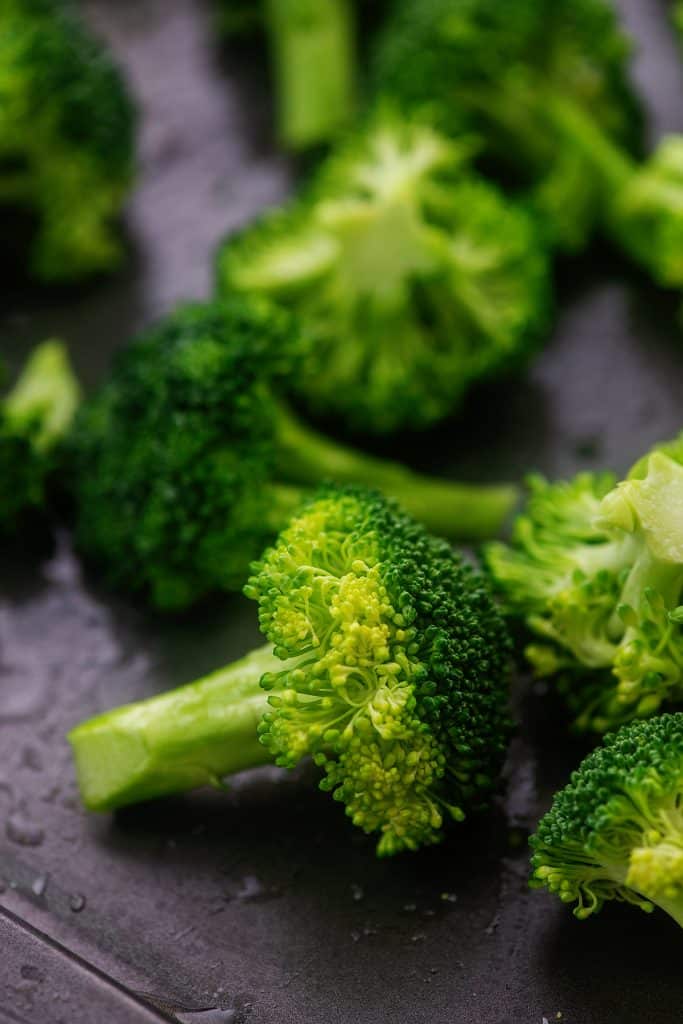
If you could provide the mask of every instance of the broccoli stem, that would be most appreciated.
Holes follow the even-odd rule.
[[[283,143],[294,148],[302,148],[327,140],[341,124],[349,120],[354,106],[355,66],[353,16],[350,0],[265,0],[267,21],[275,72],[278,107],[279,134]]]
[[[272,757],[258,739],[257,726],[268,705],[267,693],[259,686],[264,673],[282,670],[282,662],[273,655],[271,645],[253,651],[238,661],[194,682],[164,694],[107,712],[76,727],[68,736],[73,749],[78,779],[85,805],[91,810],[104,811],[160,796],[181,792],[206,785],[219,785],[224,776],[272,761]]]
[[[276,420],[277,475],[303,484],[317,484],[326,479],[341,483],[359,484],[375,488],[396,499],[406,512],[423,523],[433,532],[454,539],[479,541],[499,534],[518,501],[519,493],[515,485],[472,485],[443,480],[419,474],[399,464],[350,449],[327,438],[302,423],[281,405]]]
[[[61,342],[52,340],[42,343],[34,349],[13,389],[3,402],[3,410],[6,419],[17,432],[33,433],[33,445],[39,451],[49,451],[66,435],[80,402],[80,388],[71,368],[66,348]]]

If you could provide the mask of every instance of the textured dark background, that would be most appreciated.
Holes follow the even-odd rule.
[[[104,818],[87,817],[79,807],[64,734],[72,724],[94,711],[180,684],[246,650],[256,638],[253,607],[240,599],[222,600],[184,620],[153,618],[103,593],[80,569],[63,535],[52,554],[4,553],[0,600],[0,1020],[49,1023],[157,1020],[106,979],[156,998],[162,1017],[213,1024],[248,1020],[254,1024],[358,1024],[399,1021],[403,1024],[540,1024],[560,1019],[566,1024],[668,1024],[681,1018],[680,934],[666,916],[610,905],[599,918],[582,925],[547,895],[527,892],[526,835],[585,748],[566,739],[561,715],[542,692],[519,685],[522,727],[512,746],[506,791],[490,819],[461,828],[443,847],[389,862],[376,862],[371,842],[355,833],[335,804],[316,791],[309,772],[286,776],[270,768],[239,778],[228,794],[202,793]],[[206,296],[211,279],[209,254],[220,235],[287,191],[292,170],[269,142],[267,86],[249,54],[220,61],[212,45],[208,8],[194,0],[89,0],[89,13],[122,56],[143,111],[140,183],[128,210],[132,263],[119,277],[67,294],[36,293],[4,283],[0,304],[0,350],[15,366],[34,341],[55,333],[67,338],[83,380],[90,386],[102,375],[113,350],[135,329],[182,298]],[[407,459],[455,475],[516,477],[533,467],[555,475],[606,465],[622,470],[652,442],[682,427],[683,346],[673,299],[658,292],[605,251],[559,271],[560,307],[556,330],[543,355],[517,384],[491,390],[457,422],[401,448]],[[642,41],[636,71],[648,104],[652,138],[683,127],[683,74],[662,6],[652,0],[622,0],[623,15]]]

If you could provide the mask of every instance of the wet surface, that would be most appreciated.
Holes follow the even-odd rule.
[[[103,592],[79,567],[64,534],[50,553],[5,552],[0,598],[0,905],[51,939],[55,946],[1,914],[0,1016],[12,1021],[150,1020],[269,1024],[483,1023],[670,1024],[681,1016],[680,934],[665,916],[610,905],[597,920],[581,924],[550,897],[526,890],[528,832],[587,748],[567,739],[561,712],[543,691],[518,683],[520,726],[507,766],[507,788],[490,817],[461,828],[442,847],[390,862],[376,862],[372,842],[355,832],[306,767],[293,775],[267,768],[237,778],[228,793],[204,792],[107,817],[87,817],[79,807],[65,736],[69,726],[97,710],[169,688],[246,651],[257,638],[252,605],[238,598],[219,600],[181,620],[153,617]],[[180,299],[207,295],[212,281],[208,253],[222,233],[287,192],[291,169],[267,142],[267,97],[255,64],[246,57],[221,62],[212,48],[208,10],[193,0],[88,0],[89,13],[124,56],[144,113],[140,184],[127,215],[133,262],[119,277],[67,294],[38,294],[16,286],[0,300],[0,348],[14,366],[46,334],[65,336],[85,384],[93,385],[128,334]],[[525,377],[479,396],[460,420],[400,449],[414,463],[462,476],[516,477],[534,467],[554,475],[607,465],[622,470],[652,442],[681,428],[683,352],[674,303],[608,255],[597,251],[591,263],[567,264],[559,270],[560,308],[554,337]],[[664,8],[644,0],[623,0],[625,14],[644,39],[637,72],[647,95],[654,133],[683,128],[682,69],[666,27]],[[139,996],[129,996],[63,953],[62,946]]]

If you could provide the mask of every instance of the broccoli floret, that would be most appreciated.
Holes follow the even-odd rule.
[[[271,760],[289,768],[310,755],[323,773],[322,787],[343,803],[355,826],[379,835],[377,854],[390,855],[440,841],[446,821],[459,821],[489,796],[502,762],[508,731],[507,700],[508,636],[483,581],[445,542],[435,539],[379,495],[361,489],[328,487],[319,492],[295,517],[253,569],[245,594],[258,602],[260,627],[269,643],[241,661],[174,692],[110,712],[81,725],[70,734],[83,800],[90,809],[106,810],[151,797],[213,783],[228,774]]]
[[[536,835],[530,840],[534,853],[531,887],[546,887],[566,903],[576,903],[573,914],[582,920],[599,911],[608,899],[628,902],[650,913],[656,904],[683,926],[683,818],[680,811],[683,798],[683,714],[665,714],[646,722],[634,722],[605,737],[604,744],[584,760],[566,787],[555,796],[551,809],[540,822]]]
[[[354,115],[357,79],[355,0],[219,0],[219,29],[228,37],[265,32],[270,50],[277,107],[277,127],[280,140],[288,149],[300,150],[328,141]]]
[[[535,191],[535,200],[545,214],[553,239],[570,250],[582,247],[611,197],[614,173],[622,170],[621,145],[628,151],[639,146],[641,117],[626,74],[630,45],[619,28],[612,8],[602,0],[520,0],[513,8],[496,0],[400,0],[379,43],[375,63],[375,88],[381,93],[400,98],[409,108],[424,107],[445,126],[457,131],[473,125],[485,140],[491,154]],[[616,167],[612,166],[612,150],[616,151]]]
[[[511,546],[495,542],[486,547],[487,564],[504,597],[507,611],[522,618],[540,640],[526,648],[527,657],[539,675],[557,675],[581,729],[604,731],[630,719],[654,715],[663,703],[683,700],[683,436],[639,462],[628,479],[616,486],[612,475],[581,474],[571,482],[551,484],[539,478],[532,479],[528,508],[515,524]]]
[[[531,215],[503,198],[495,187],[463,171],[472,149],[472,139],[450,140],[420,120],[408,119],[383,108],[322,164],[307,194],[283,209],[276,209],[240,235],[228,238],[218,253],[218,290],[261,293],[295,312],[309,337],[308,355],[292,383],[295,395],[316,415],[334,416],[360,432],[387,433],[404,427],[423,428],[456,411],[468,387],[477,380],[521,363],[539,343],[550,320],[551,292],[548,255]]]
[[[144,593],[159,607],[184,607],[211,590],[243,585],[251,562],[278,531],[304,495],[304,486],[330,479],[373,485],[398,498],[406,509],[442,534],[477,538],[495,535],[518,498],[514,486],[478,487],[424,477],[401,466],[341,446],[300,424],[276,396],[278,378],[295,372],[301,340],[289,315],[261,300],[236,297],[229,302],[181,308],[121,353],[109,383],[80,410],[70,444],[77,514],[77,538],[81,549],[102,566],[111,582]]]
[[[26,520],[42,510],[45,503],[45,485],[54,451],[69,429],[79,401],[79,388],[70,368],[65,347],[57,341],[48,341],[37,347],[27,362],[19,379],[12,390],[0,403],[0,539],[6,539],[19,530]]]
[[[109,270],[120,260],[121,245],[112,226],[132,179],[134,114],[123,80],[102,46],[90,36],[69,3],[62,0],[3,0],[0,19],[0,204],[26,207],[35,213],[38,221],[31,254],[31,271],[46,282],[76,279],[93,272]]]

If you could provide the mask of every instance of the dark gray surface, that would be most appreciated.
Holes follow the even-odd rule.
[[[256,639],[253,606],[239,599],[223,600],[182,620],[148,617],[85,581],[64,535],[50,558],[4,557],[0,603],[0,904],[131,989],[151,994],[180,1020],[265,1024],[440,1024],[538,1024],[561,1013],[564,1024],[670,1024],[681,1017],[680,933],[666,917],[609,905],[598,919],[581,924],[547,895],[526,891],[526,834],[586,748],[566,739],[561,715],[539,691],[518,699],[523,724],[508,762],[508,789],[490,818],[461,828],[443,847],[391,862],[376,862],[371,842],[354,832],[334,803],[314,789],[314,776],[267,769],[239,778],[229,794],[206,793],[128,811],[114,819],[87,817],[79,807],[64,733],[90,712],[182,683],[246,650]],[[193,0],[90,0],[91,13],[123,55],[144,110],[141,181],[128,215],[135,253],[132,267],[116,279],[61,297],[16,292],[1,299],[0,348],[15,363],[34,341],[50,333],[66,336],[85,382],[94,383],[129,332],[181,298],[203,296],[211,286],[208,251],[220,235],[287,191],[286,163],[265,145],[266,103],[257,67],[247,58],[221,69],[211,53],[207,11]],[[533,368],[512,387],[493,389],[457,423],[405,446],[413,461],[455,474],[516,477],[534,467],[553,475],[606,465],[623,470],[648,444],[682,426],[683,344],[675,323],[675,304],[618,263],[596,254],[593,261],[561,269],[561,306],[555,335]],[[683,127],[681,71],[663,13],[653,0],[623,0],[624,13],[644,41],[637,71],[650,105],[654,134]],[[0,944],[9,943],[14,955],[0,957],[0,988],[17,985],[16,969],[41,967],[37,939],[5,938],[0,917]],[[72,1008],[47,1001],[21,1010],[25,1021],[75,1021],[90,997],[74,983]],[[89,1006],[97,1023],[127,1019]],[[65,967],[56,970],[55,993],[64,991]]]

